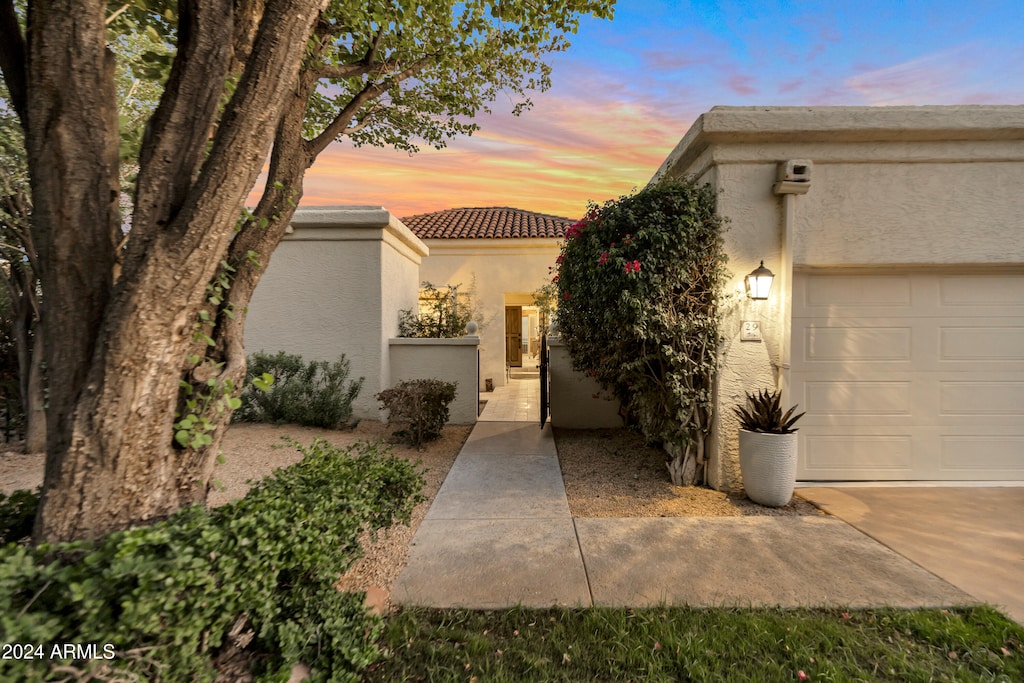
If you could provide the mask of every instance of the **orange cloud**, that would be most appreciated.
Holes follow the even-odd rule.
[[[603,202],[644,185],[693,120],[668,121],[661,109],[637,102],[607,98],[554,97],[550,93],[537,96],[535,108],[520,117],[497,113],[479,118],[482,129],[471,137],[452,140],[443,151],[426,148],[414,156],[388,149],[354,148],[346,143],[335,143],[324,152],[306,175],[302,205],[355,204],[383,205],[398,217],[463,206],[509,206],[574,218],[584,214],[588,200]]]

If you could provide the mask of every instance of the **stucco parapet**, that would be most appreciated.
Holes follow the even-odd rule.
[[[449,338],[408,338],[402,337],[389,339],[389,345],[395,346],[478,346],[480,341],[479,337],[470,337]]]
[[[411,230],[382,206],[326,206],[302,208],[297,209],[291,221],[292,233],[285,236],[286,241],[384,241],[408,250],[417,257],[429,256],[429,249]]]
[[[655,174],[652,181],[677,168],[688,169],[710,145],[736,144],[890,142],[1011,141],[1024,139],[1024,105],[965,105],[960,106],[878,107],[716,107],[698,117]]]
[[[705,150],[700,158],[695,160],[694,166],[758,163],[778,163],[781,159],[800,158],[813,159],[815,165],[871,163],[875,164],[898,163],[976,163],[980,162],[1015,163],[1024,161],[1024,140],[1016,141],[903,141],[832,144],[824,142],[805,142],[715,145]]]

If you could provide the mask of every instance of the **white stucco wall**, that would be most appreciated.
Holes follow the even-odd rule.
[[[1024,106],[969,106],[965,107],[901,107],[715,108],[698,119],[654,176],[696,176],[719,189],[719,213],[730,220],[725,239],[732,277],[726,291],[732,296],[725,312],[723,358],[717,389],[717,416],[712,435],[711,483],[720,489],[738,488],[737,425],[731,406],[743,400],[743,392],[762,387],[787,387],[789,317],[788,307],[793,268],[825,267],[1024,264],[1024,131]],[[809,192],[786,198],[773,193],[778,163],[796,158],[813,163]],[[741,296],[743,277],[762,260],[777,276],[769,302],[752,302]],[[760,320],[764,343],[738,342],[741,321]],[[788,218],[789,241],[784,240]]]
[[[477,349],[480,338],[473,336],[452,339],[396,338],[389,340],[391,373],[390,387],[402,381],[421,379],[438,379],[456,383],[456,396],[449,408],[449,424],[473,424],[478,420],[479,398],[477,371]]]
[[[553,426],[565,428],[585,429],[598,428],[623,428],[623,421],[619,414],[620,402],[612,397],[610,392],[602,389],[596,380],[573,369],[572,362],[565,344],[557,337],[548,338],[549,349],[550,383],[549,387],[550,419]]]
[[[363,387],[353,406],[355,418],[378,420],[383,416],[374,395],[390,384],[388,340],[397,334],[398,310],[417,306],[420,261],[429,251],[398,219],[381,207],[314,207],[298,209],[292,221],[293,233],[286,235],[275,251],[251,301],[246,323],[246,353],[287,351],[309,360],[336,360],[343,352],[351,364],[351,377],[365,377]]]
[[[424,240],[430,251],[429,257],[424,258],[420,270],[420,279],[438,286],[462,284],[462,292],[472,284],[475,276],[477,307],[484,313],[479,324],[481,367],[479,388],[483,391],[485,379],[492,378],[497,387],[505,384],[505,327],[504,311],[507,295],[528,295],[550,281],[549,267],[554,266],[559,252],[558,239],[462,239],[456,240],[432,239]]]

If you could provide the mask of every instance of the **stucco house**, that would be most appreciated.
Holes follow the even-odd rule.
[[[732,274],[709,473],[712,485],[725,489],[738,487],[737,422],[731,410],[752,389],[781,387],[786,403],[798,403],[807,413],[799,424],[799,480],[1024,481],[1024,191],[1024,106],[932,106],[924,107],[716,107],[698,118],[654,176],[691,176],[719,190],[719,212],[731,221],[725,237]],[[744,295],[744,277],[762,262],[776,275],[768,300],[754,301]]]
[[[409,217],[402,221],[380,206],[343,206],[335,207],[299,207],[250,302],[245,339],[247,353],[285,351],[310,360],[336,360],[343,352],[350,361],[352,378],[364,377],[363,388],[353,405],[355,418],[377,420],[384,416],[374,395],[404,379],[439,377],[458,381],[459,393],[451,411],[453,422],[475,422],[478,410],[478,393],[489,379],[498,387],[519,370],[537,371],[533,366],[540,327],[532,293],[550,280],[549,267],[554,264],[569,219],[503,207],[455,209]],[[452,340],[399,339],[399,313],[417,308],[420,284],[426,281],[438,286],[459,285],[463,294],[472,287],[480,315],[478,334]]]
[[[732,275],[709,453],[708,482],[719,489],[739,489],[737,422],[732,411],[748,391],[776,387],[808,413],[800,422],[798,479],[808,481],[850,480],[1024,482],[1024,167],[1024,106],[932,106],[918,107],[717,107],[700,116],[653,176],[691,176],[719,190],[719,212],[730,221],[725,237]],[[380,207],[317,207],[300,209],[253,298],[246,333],[246,349],[285,350],[312,358],[334,359],[343,350],[353,362],[353,375],[367,377],[358,417],[380,417],[371,395],[430,363],[412,361],[426,340],[396,340],[399,309],[416,307],[418,283],[475,285],[484,325],[479,338],[456,339],[444,353],[461,353],[458,368],[471,368],[459,386],[505,383],[505,368],[535,329],[529,326],[531,293],[546,282],[568,220],[505,208],[456,209],[399,220]],[[776,275],[767,300],[753,300],[744,295],[744,278],[762,263]],[[591,417],[603,412],[612,427],[618,417],[588,391],[578,390],[570,401],[573,411]],[[467,420],[475,419],[476,392],[465,392]],[[558,411],[552,403],[552,418],[558,425],[571,411]],[[481,372],[474,371],[478,343]]]
[[[517,374],[517,368],[533,370],[540,332],[539,318],[532,293],[550,281],[549,268],[554,265],[565,230],[575,220],[507,207],[457,208],[402,218],[402,223],[423,242],[429,252],[420,263],[420,279],[436,286],[459,285],[463,293],[473,286],[476,307],[480,312],[480,380],[492,379],[495,386],[504,386],[507,376]]]

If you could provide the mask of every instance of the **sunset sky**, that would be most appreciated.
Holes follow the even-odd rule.
[[[583,214],[588,200],[602,202],[643,186],[700,113],[718,105],[841,105],[1024,104],[1024,4],[1019,0],[736,0],[677,2],[650,0],[619,0],[613,21],[585,20],[569,51],[553,57],[553,88],[533,96],[535,108],[517,118],[508,114],[511,105],[495,104],[495,114],[478,118],[482,129],[472,136],[452,140],[443,151],[425,148],[417,155],[336,143],[321,155],[306,177],[303,205],[381,204],[398,217],[456,207],[506,206],[575,218]]]

